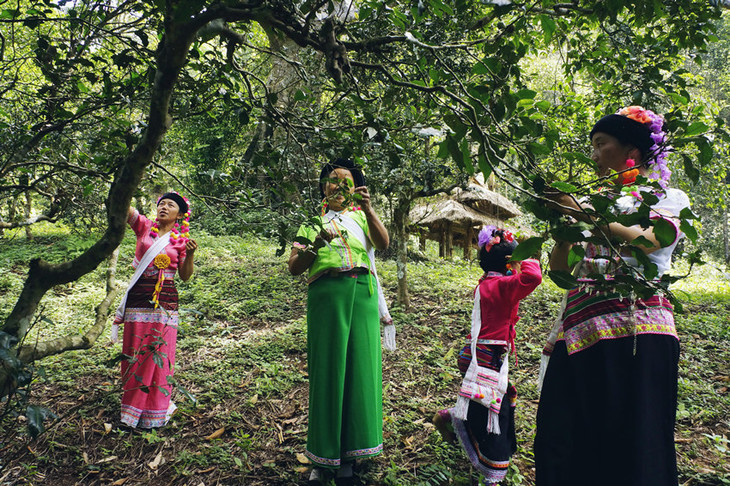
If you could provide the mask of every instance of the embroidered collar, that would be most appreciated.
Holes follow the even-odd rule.
[[[505,276],[505,274],[500,272],[494,271],[489,271],[485,273],[480,280],[480,281],[490,277],[501,277]]]

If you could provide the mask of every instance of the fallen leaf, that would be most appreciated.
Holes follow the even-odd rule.
[[[306,466],[299,466],[294,469],[295,472],[302,474],[304,474],[308,472],[310,468]]]
[[[216,466],[213,466],[203,470],[197,470],[196,473],[201,474],[206,474],[211,472],[216,469]]]
[[[110,456],[108,457],[100,460],[96,463],[99,464],[105,463],[116,460],[119,457],[115,456]]]
[[[85,452],[82,453],[82,458],[85,463],[88,464],[89,464],[89,458],[87,453]]]
[[[112,485],[113,486],[121,486],[126,483],[126,481],[130,478],[126,477],[128,478],[122,478],[113,482]]]
[[[224,434],[225,430],[225,427],[222,427],[217,430],[211,434],[205,437],[206,440],[212,440],[216,439],[220,437]]]
[[[105,434],[107,434],[111,432],[112,428],[112,424],[110,423],[104,423]]]
[[[152,462],[148,463],[148,465],[152,470],[156,470],[162,462],[163,461],[162,452],[163,451],[160,451]]]
[[[414,446],[413,442],[414,440],[414,436],[410,436],[404,439],[403,440],[404,445],[405,444],[408,449],[412,449]]]
[[[302,453],[297,453],[296,456],[297,461],[302,464],[310,464],[311,461]]]

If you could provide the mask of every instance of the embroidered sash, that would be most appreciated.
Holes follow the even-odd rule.
[[[170,241],[170,234],[169,232],[164,235],[159,237],[155,243],[151,245],[140,260],[135,272],[130,281],[127,290],[124,295],[120,304],[116,311],[115,318],[115,322],[122,322],[126,306],[128,295],[131,290],[144,272],[149,266],[157,255],[161,253]]]

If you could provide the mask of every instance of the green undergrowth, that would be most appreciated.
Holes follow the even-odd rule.
[[[90,350],[74,351],[42,360],[45,378],[38,376],[30,400],[48,407],[60,417],[38,441],[27,440],[22,415],[5,420],[0,438],[2,481],[39,484],[107,484],[126,479],[122,484],[147,484],[159,477],[172,484],[232,484],[279,485],[303,483],[307,476],[307,461],[302,455],[306,439],[307,384],[305,311],[306,287],[303,277],[291,277],[286,270],[286,256],[275,256],[276,244],[248,236],[212,236],[197,231],[196,275],[187,283],[178,282],[181,310],[174,397],[180,412],[160,431],[132,431],[119,427],[118,357],[122,346],[109,344],[106,332]],[[411,485],[475,484],[477,476],[458,447],[443,441],[430,422],[435,411],[453,405],[460,379],[455,360],[468,332],[471,308],[470,295],[482,272],[476,264],[460,261],[448,262],[431,256],[429,260],[408,265],[412,309],[406,312],[394,305],[391,309],[398,331],[398,351],[384,354],[384,454],[359,466],[356,474],[364,484]],[[703,265],[672,289],[685,303],[685,312],[676,316],[682,344],[676,436],[680,470],[680,484],[729,484],[728,460],[730,361],[730,291],[723,271]],[[511,373],[519,393],[517,413],[518,448],[505,485],[534,485],[532,445],[538,396],[536,385],[541,347],[558,311],[561,291],[547,280],[522,303],[517,342],[517,363],[511,362]],[[0,239],[0,320],[9,313],[20,291],[29,259],[40,256],[55,262],[74,255],[91,241],[51,227],[39,227],[33,243],[21,236]],[[28,337],[30,342],[83,331],[93,323],[94,308],[104,297],[104,267],[78,281],[52,290],[43,300],[41,319]],[[396,295],[396,267],[393,261],[380,261],[379,272],[389,303]],[[128,233],[121,248],[118,279],[129,279],[135,239]]]

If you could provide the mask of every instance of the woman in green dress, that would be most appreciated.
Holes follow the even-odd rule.
[[[387,312],[379,311],[379,287],[372,257],[373,249],[383,250],[389,246],[389,234],[370,204],[370,198],[361,170],[350,160],[338,159],[323,166],[320,178],[323,206],[318,228],[304,225],[299,229],[297,240],[310,243],[295,242],[288,263],[289,270],[293,276],[308,272],[307,324],[309,388],[309,424],[306,454],[315,465],[310,477],[310,484],[325,483],[326,470],[336,470],[336,482],[345,484],[352,480],[352,464],[355,459],[374,456],[382,452],[382,369],[380,339],[380,320],[384,321],[392,337],[392,323]]]

